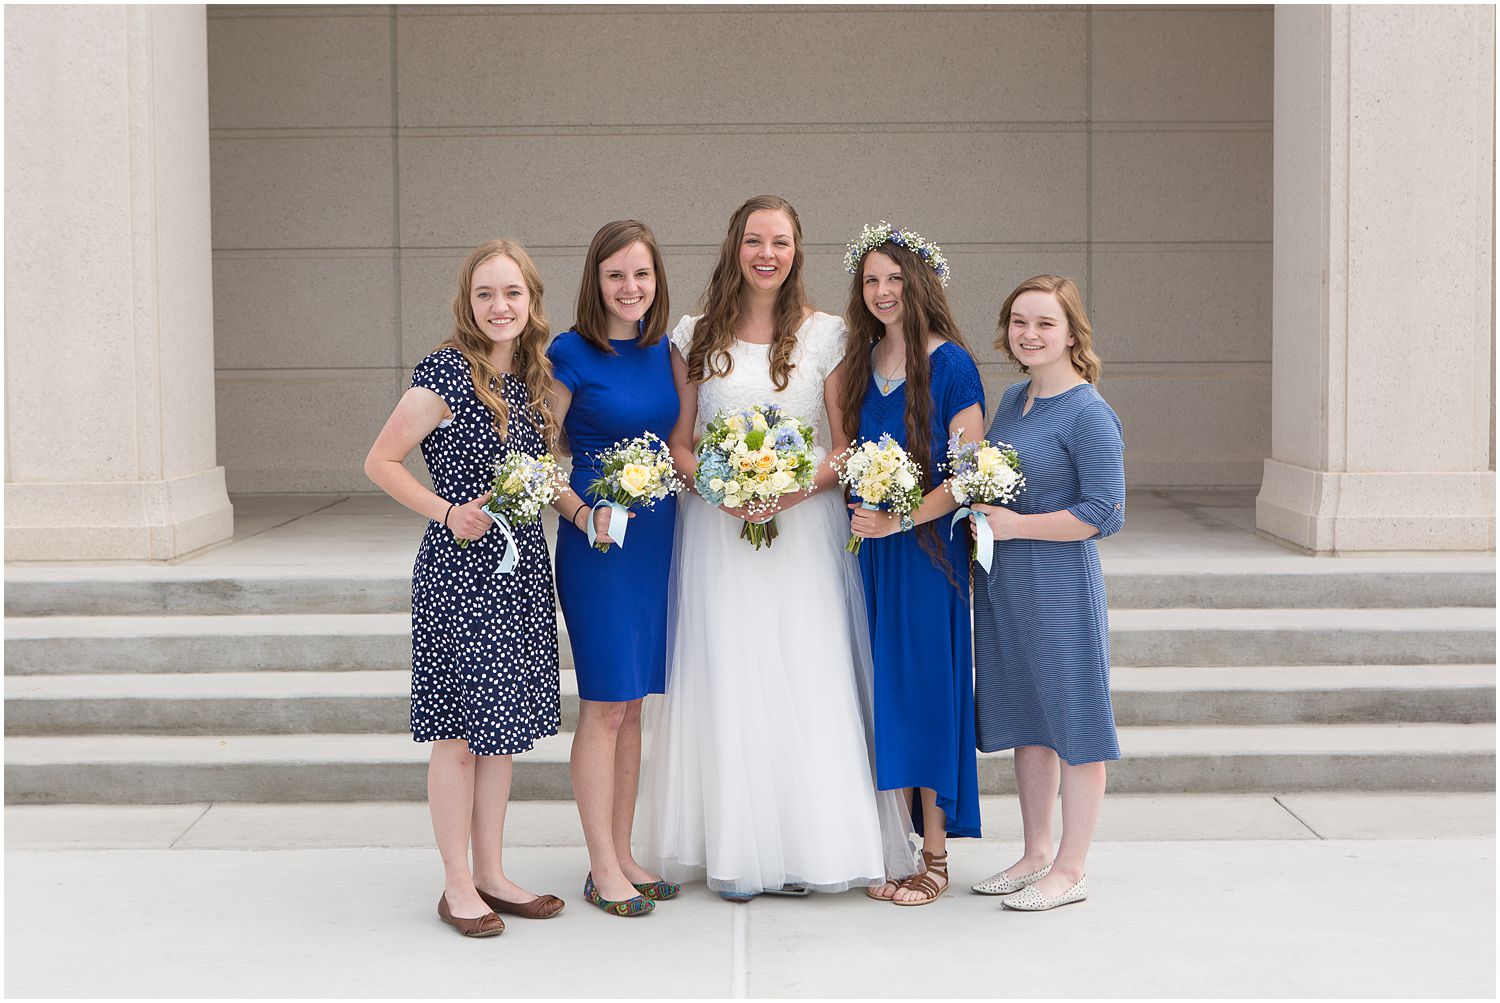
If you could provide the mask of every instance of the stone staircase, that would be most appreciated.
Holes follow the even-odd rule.
[[[129,573],[11,577],[6,588],[6,803],[141,803],[411,800],[424,798],[426,750],[406,735],[409,579],[403,576],[228,575],[151,568]],[[1111,791],[1140,793],[1356,790],[1486,791],[1494,788],[1495,634],[1493,566],[1428,559],[1290,559],[1249,561],[1105,560],[1112,615],[1115,706],[1125,758],[1111,768]],[[570,799],[567,760],[571,736],[565,731],[516,761],[515,798]],[[980,756],[981,790],[994,795],[1014,789],[1008,753]],[[577,692],[563,633],[564,729],[577,721]]]

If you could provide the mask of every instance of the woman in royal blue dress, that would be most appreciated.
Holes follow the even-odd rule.
[[[658,244],[648,227],[634,220],[609,222],[595,234],[588,251],[577,299],[575,328],[559,335],[547,350],[557,382],[552,409],[562,426],[574,461],[569,490],[558,499],[557,586],[571,645],[580,698],[580,714],[571,754],[572,784],[591,861],[584,895],[594,904],[620,917],[642,915],[680,890],[642,867],[632,856],[631,835],[640,770],[642,698],[665,690],[667,588],[676,514],[673,497],[630,513],[626,547],[616,544],[601,552],[586,537],[592,519],[598,543],[613,544],[606,527],[610,512],[588,488],[599,473],[598,455],[615,443],[652,432],[664,443],[678,417],[679,404],[665,332],[669,308],[667,284]]]
[[[1012,445],[1019,453],[1027,487],[1008,507],[974,504],[985,515],[995,538],[991,571],[974,570],[975,667],[978,745],[984,752],[1012,748],[1024,834],[1023,857],[973,888],[977,893],[1006,895],[1003,906],[1035,912],[1085,899],[1085,861],[1105,794],[1106,762],[1120,758],[1109,690],[1109,640],[1105,588],[1095,541],[1121,530],[1124,522],[1125,486],[1121,423],[1096,389],[1101,366],[1092,348],[1092,331],[1077,284],[1064,277],[1045,275],[1026,280],[1003,302],[996,344],[1030,379],[1009,388],[995,411],[988,439]],[[1052,819],[1060,788],[1064,831],[1054,857]]]
[[[983,389],[977,366],[954,320],[944,292],[949,270],[939,248],[913,232],[883,224],[865,229],[850,246],[845,265],[853,276],[846,318],[848,326],[841,405],[845,429],[856,442],[891,435],[921,467],[925,498],[909,517],[852,505],[852,533],[864,539],[859,555],[871,636],[877,788],[884,790],[904,789],[923,837],[923,869],[902,881],[888,880],[867,889],[869,896],[907,907],[931,903],[948,889],[946,836],[980,837],[974,726],[967,536],[948,534],[945,517],[958,507],[944,483],[946,448],[950,435],[977,442],[983,423]]]

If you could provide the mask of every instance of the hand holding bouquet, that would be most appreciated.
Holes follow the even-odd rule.
[[[494,520],[508,547],[496,570],[498,574],[509,574],[518,563],[518,551],[510,528],[537,521],[544,509],[560,496],[566,485],[555,459],[550,453],[537,457],[520,452],[512,452],[496,462],[492,488],[493,498],[482,508]],[[459,542],[461,547],[467,546],[467,540]]]
[[[861,499],[864,508],[892,512],[906,517],[920,505],[923,497],[920,467],[887,432],[875,441],[866,441],[853,445],[834,461],[840,482]],[[845,551],[858,555],[863,539],[851,533]]]
[[[685,486],[675,470],[670,452],[665,442],[651,432],[616,444],[599,454],[600,475],[588,486],[589,494],[611,509],[607,534],[617,544],[623,548],[629,508],[651,508],[657,502],[682,490]],[[596,541],[592,513],[587,530],[590,542],[600,551],[607,552],[611,544]]]
[[[710,504],[745,509],[756,521],[747,520],[740,536],[759,548],[770,545],[777,535],[774,518],[755,518],[775,511],[780,496],[810,488],[816,471],[812,427],[799,419],[783,414],[776,405],[764,404],[717,414],[707,427],[696,449],[698,464],[694,486]]]
[[[1025,487],[1020,458],[1016,450],[1005,443],[977,442],[962,443],[958,432],[949,439],[948,458],[950,473],[947,483],[956,501],[962,506],[953,517],[949,530],[960,518],[969,517],[975,520],[978,539],[971,549],[971,555],[988,572],[992,557],[993,537],[984,514],[967,507],[974,502],[994,505],[1007,504],[1015,499]]]

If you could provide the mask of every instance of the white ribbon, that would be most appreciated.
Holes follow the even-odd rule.
[[[598,502],[593,506],[587,524],[587,538],[591,546],[596,545],[596,532],[593,514],[601,506],[607,506],[610,511],[607,521],[606,531],[616,545],[623,548],[628,527],[628,511],[626,507],[618,503],[606,499]]]
[[[986,573],[990,572],[993,556],[994,536],[984,513],[966,506],[957,510],[950,521],[950,539],[958,520],[968,517],[973,520],[976,526],[976,540],[974,546],[974,557]]]
[[[483,505],[480,509],[492,518],[503,538],[505,550],[497,564],[494,574],[499,575],[507,575],[513,572],[518,563],[518,549],[510,525],[503,515],[492,510]]]

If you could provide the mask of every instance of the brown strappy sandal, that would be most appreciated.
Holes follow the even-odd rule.
[[[896,892],[902,885],[904,879],[889,878],[879,883],[867,886],[865,891],[868,898],[883,902],[891,902]],[[887,885],[894,886],[891,896],[878,895],[878,890],[883,888]]]
[[[924,870],[905,879],[897,887],[918,891],[925,897],[905,901],[893,898],[889,901],[898,906],[919,906],[929,904],[939,898],[947,891],[950,884],[947,867],[947,852],[935,855],[923,849],[922,854]],[[944,878],[944,884],[940,887],[931,877],[932,872]]]

